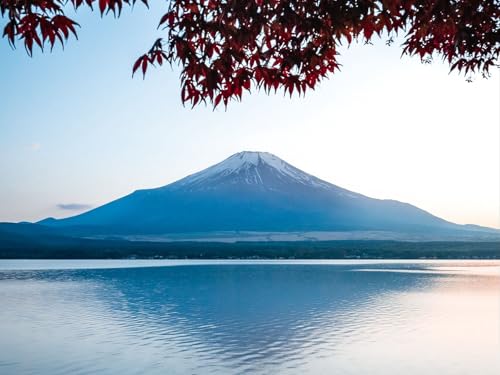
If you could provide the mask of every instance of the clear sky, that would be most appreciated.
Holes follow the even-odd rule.
[[[81,11],[74,17],[82,25],[78,41],[72,39],[63,51],[57,46],[52,53],[35,52],[34,58],[28,58],[21,45],[13,52],[5,39],[0,41],[1,68],[0,73],[0,221],[38,220],[49,216],[60,217],[70,216],[140,189],[161,186],[220,161],[232,154],[244,150],[269,151],[311,174],[348,189],[376,198],[390,198],[410,203],[453,222],[500,227],[500,192],[499,75],[497,71],[488,81],[478,77],[468,84],[462,75],[450,74],[447,66],[439,61],[423,66],[418,58],[400,57],[401,50],[397,44],[387,48],[382,40],[372,46],[352,46],[341,53],[342,70],[304,97],[257,94],[245,95],[241,103],[231,103],[227,110],[198,107],[193,110],[181,105],[178,72],[167,67],[150,71],[144,82],[139,76],[131,80],[131,67],[137,56],[145,51],[161,33],[155,28],[165,4],[154,4],[150,12],[138,3],[133,11],[125,9],[121,18],[106,17],[102,20],[96,12]]]

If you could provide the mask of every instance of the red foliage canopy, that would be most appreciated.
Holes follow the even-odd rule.
[[[495,66],[500,52],[500,0],[213,0],[170,0],[167,13],[160,19],[159,26],[165,27],[166,36],[157,40],[149,51],[138,58],[133,67],[133,73],[140,69],[144,75],[149,65],[168,63],[180,63],[182,67],[181,80],[181,98],[184,103],[190,102],[193,106],[202,101],[209,101],[215,106],[222,102],[226,105],[230,99],[241,99],[243,91],[255,87],[267,90],[282,88],[292,94],[295,90],[300,94],[315,86],[320,80],[339,68],[337,48],[343,42],[349,44],[356,40],[368,42],[376,34],[406,32],[403,53],[419,56],[423,60],[439,54],[450,64],[451,69],[470,73],[479,72],[487,76],[491,67]],[[64,15],[65,0],[0,0],[0,12],[7,21],[3,34],[13,46],[18,39],[23,42],[28,54],[32,55],[33,45],[53,47],[58,39],[63,45],[72,33],[76,36],[77,23]],[[111,12],[118,16],[124,4],[131,5],[137,0],[69,0],[75,8],[97,5],[101,14]]]

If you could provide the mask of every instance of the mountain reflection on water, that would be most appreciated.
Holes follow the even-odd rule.
[[[312,264],[217,264],[188,265],[181,266],[108,269],[52,270],[0,270],[0,374],[36,373],[41,374],[84,373],[127,374],[132,373],[205,374],[268,373],[312,374],[335,373],[350,374],[425,373],[469,373],[500,374],[499,292],[500,288],[499,262],[469,264],[464,262],[434,263]]]

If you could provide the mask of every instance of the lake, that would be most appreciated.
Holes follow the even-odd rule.
[[[106,260],[65,261],[43,260],[0,260],[0,374],[290,374],[500,374],[500,261],[190,261]]]

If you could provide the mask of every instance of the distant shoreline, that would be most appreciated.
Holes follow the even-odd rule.
[[[311,241],[237,242],[232,243],[218,242],[154,242],[111,240],[96,240],[76,238],[39,238],[38,241],[10,242],[0,241],[0,259],[238,259],[242,260],[263,259],[267,260],[276,259],[410,259],[500,259],[500,241],[482,242],[458,241],[442,241],[412,242],[381,240],[357,240]]]

